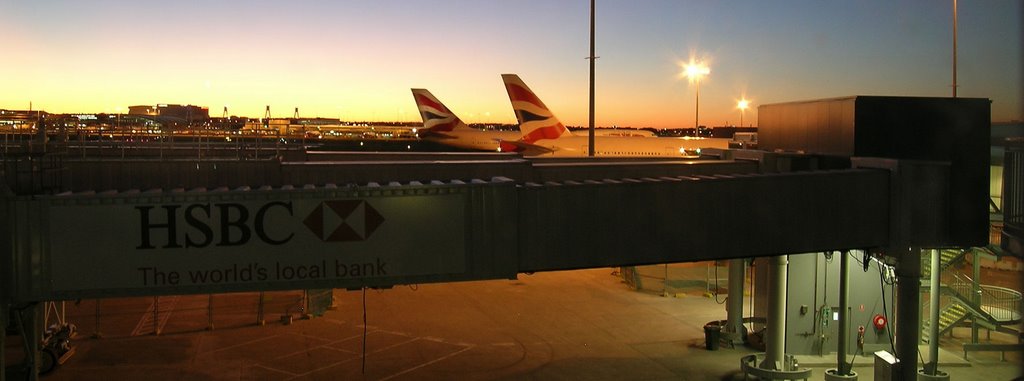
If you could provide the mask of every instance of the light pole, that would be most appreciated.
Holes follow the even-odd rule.
[[[689,79],[691,83],[695,83],[696,94],[695,101],[695,136],[699,136],[699,92],[700,78],[710,73],[710,69],[704,64],[691,61],[690,63],[685,66],[685,71],[684,75]]]
[[[953,98],[957,98],[957,35],[958,11],[957,0],[953,0],[953,30],[952,53],[952,87],[953,89],[952,94]]]
[[[744,127],[744,122],[743,122],[745,111],[749,106],[749,101],[745,100],[746,99],[742,99],[738,102],[737,106],[741,111],[740,127]]]

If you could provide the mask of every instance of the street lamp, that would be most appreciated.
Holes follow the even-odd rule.
[[[692,62],[686,65],[684,75],[689,79],[691,83],[695,83],[696,89],[695,114],[695,136],[699,136],[699,92],[700,78],[710,73],[710,69],[705,64]]]
[[[746,99],[742,99],[738,102],[737,106],[741,111],[740,127],[744,127],[743,119],[744,117],[745,111],[749,106],[749,101],[745,100]]]

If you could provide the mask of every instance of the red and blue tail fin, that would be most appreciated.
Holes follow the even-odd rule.
[[[427,132],[442,134],[456,130],[470,128],[465,123],[426,89],[411,89],[415,101],[424,124],[423,130]]]
[[[569,131],[525,83],[516,74],[503,74],[502,77],[519,125],[523,142],[531,144],[543,139],[555,139],[573,135]]]

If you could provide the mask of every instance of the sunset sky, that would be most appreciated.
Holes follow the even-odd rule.
[[[296,106],[302,115],[373,121],[419,121],[410,87],[426,87],[468,122],[515,122],[500,74],[517,73],[566,124],[587,125],[589,0],[170,1],[36,1],[0,0],[0,109],[42,109],[51,112],[126,112],[130,105],[170,103],[207,106],[215,117],[227,106],[231,115],[262,117],[268,104],[274,117],[291,116]],[[852,95],[951,96],[952,0],[768,1],[597,0],[596,124],[664,128],[693,127],[696,88],[681,76],[681,64],[693,58],[708,63],[712,72],[700,82],[700,123],[709,126],[740,123],[736,102],[744,97],[753,103],[744,116],[744,124],[756,124],[756,107],[761,104]],[[993,122],[1024,118],[1022,0],[959,0],[959,96],[991,98]]]

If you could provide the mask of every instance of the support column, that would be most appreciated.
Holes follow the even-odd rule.
[[[902,380],[917,380],[918,348],[920,329],[920,288],[921,266],[919,250],[908,250],[900,255],[895,271],[897,278],[896,322],[895,333],[896,356],[900,362],[899,373]]]
[[[764,361],[758,366],[762,369],[777,370],[785,370],[785,350],[786,302],[788,255],[783,255],[769,258],[768,278],[769,286],[766,338],[766,349]]]
[[[839,293],[840,308],[839,315],[839,319],[840,331],[838,339],[838,345],[837,356],[839,375],[851,375],[851,367],[847,360],[847,352],[849,339],[850,323],[849,290],[849,256],[852,254],[845,252],[841,252],[841,263]]]
[[[939,334],[939,319],[940,269],[940,259],[939,250],[930,250],[930,271],[931,269],[929,293],[930,298],[929,313],[930,324],[929,325],[929,352],[928,363],[923,364],[927,374],[934,375],[937,365]]]
[[[0,329],[4,330],[0,336],[0,381],[6,381],[6,369],[7,365],[5,360],[6,356],[5,350],[6,344],[6,329],[9,323],[8,322],[9,310],[6,302],[0,302]]]
[[[940,273],[940,251],[935,249],[930,250],[931,257],[930,266],[931,270],[930,279],[930,308],[929,312],[930,316],[929,335],[930,339],[929,344],[929,354],[928,363],[924,364],[924,369],[922,369],[918,379],[931,380],[949,380],[948,374],[938,370],[939,314]]]
[[[741,344],[744,340],[743,311],[745,260],[743,259],[734,259],[729,262],[727,318],[727,326],[726,331],[730,339],[733,344]]]
[[[975,305],[980,306],[981,302],[980,298],[981,294],[980,284],[981,280],[980,265],[980,259],[979,250],[971,249],[973,270],[972,275],[973,279],[971,300]],[[971,320],[971,324],[972,332],[971,330],[972,343],[979,343],[979,327],[976,319],[972,318]]]
[[[838,380],[857,380],[857,373],[851,370],[853,364],[847,363],[847,353],[849,340],[850,324],[849,289],[849,262],[850,252],[840,252],[841,258],[840,280],[839,285],[839,331],[837,345],[837,368],[826,370],[825,379],[829,381]]]

